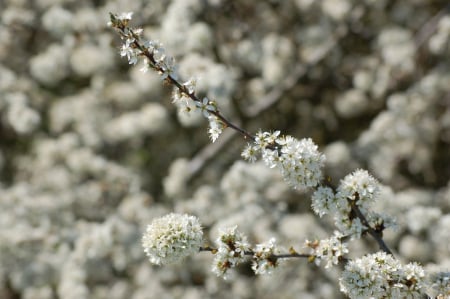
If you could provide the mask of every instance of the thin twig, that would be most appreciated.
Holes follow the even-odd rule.
[[[389,248],[384,241],[382,237],[381,233],[373,229],[367,220],[364,215],[356,204],[355,204],[353,205],[352,206],[352,210],[357,216],[361,221],[363,225],[367,226],[367,231],[375,240],[378,244],[381,249],[382,250],[387,253],[393,255],[392,251]]]

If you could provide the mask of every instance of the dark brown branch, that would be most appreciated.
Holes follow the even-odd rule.
[[[352,204],[352,210],[361,221],[362,224],[367,227],[367,231],[372,238],[377,242],[380,248],[380,249],[389,254],[393,255],[392,251],[389,248],[384,241],[382,237],[382,232],[377,231],[371,227],[371,226],[359,208],[356,204]]]

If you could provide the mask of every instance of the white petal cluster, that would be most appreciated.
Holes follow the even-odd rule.
[[[299,140],[291,136],[280,136],[280,131],[276,131],[272,133],[268,132],[257,132],[254,145],[248,145],[243,151],[242,156],[246,159],[252,162],[256,160],[256,154],[260,153],[265,164],[271,168],[279,168],[286,182],[295,189],[300,189],[317,186],[322,178],[322,168],[325,161],[325,156],[318,151],[318,146],[309,138]]]
[[[438,298],[447,298],[443,296],[450,296],[450,272],[437,272],[439,273],[432,274],[430,278],[430,283],[432,290],[435,294],[437,299]],[[437,297],[440,296],[442,297]]]
[[[341,290],[351,298],[423,298],[425,293],[424,286],[424,281],[425,273],[421,266],[415,263],[411,263],[407,265],[403,265],[391,255],[381,252],[379,252],[351,261],[347,264],[340,280]]]
[[[208,115],[209,125],[208,133],[212,142],[215,142],[221,134],[224,128],[224,124],[215,116],[210,115],[209,117]]]
[[[352,205],[356,205],[367,218],[369,217],[369,207],[377,198],[380,187],[378,181],[369,174],[366,170],[359,169],[354,172],[346,176],[341,182],[337,190],[335,203],[338,203],[334,217],[336,226],[344,235],[348,235],[354,238],[359,238],[363,231],[368,228],[364,225],[363,225],[360,218],[352,216]]]
[[[121,47],[120,54],[123,57],[127,57],[129,64],[136,65],[141,57],[144,65],[141,69],[144,73],[150,68],[155,69],[161,76],[163,80],[168,78],[169,76],[175,80],[177,77],[177,67],[175,63],[175,59],[171,56],[167,55],[165,50],[159,41],[151,40],[141,40],[141,36],[144,30],[140,28],[134,29],[127,27],[128,23],[132,17],[132,13],[123,13],[119,15],[111,15],[111,20],[108,25],[117,29],[120,33],[121,38],[124,42]]]
[[[274,257],[274,255],[279,254],[279,250],[276,246],[275,241],[277,241],[273,238],[268,241],[267,243],[257,244],[254,250],[252,268],[256,274],[272,274],[274,269],[280,264],[280,260]]]
[[[337,196],[351,200],[356,201],[359,206],[364,208],[376,200],[378,194],[380,189],[378,181],[369,174],[367,170],[358,169],[351,174],[346,176],[340,183]]]
[[[312,242],[307,240],[305,245],[311,249],[311,255],[314,256],[314,262],[318,265],[325,261],[325,268],[329,268],[334,265],[337,265],[342,257],[349,252],[348,248],[346,243],[342,242],[343,235],[339,232],[335,232],[333,236],[327,239]]]
[[[220,235],[217,239],[217,251],[214,258],[212,270],[216,275],[227,279],[230,274],[229,270],[245,260],[245,253],[250,250],[250,245],[247,241],[247,237],[237,230],[237,226],[220,230]]]
[[[324,215],[332,213],[332,214],[336,213],[339,206],[338,202],[339,198],[335,196],[334,192],[331,187],[327,187],[319,186],[314,192],[311,198],[312,202],[312,208],[315,214],[316,214],[320,217],[324,216]]]
[[[371,225],[387,227],[388,225],[393,224],[395,221],[384,215],[378,214],[369,210],[370,206],[377,198],[380,188],[378,181],[374,178],[365,170],[358,169],[354,172],[346,176],[340,183],[335,193],[330,187],[319,186],[312,195],[312,208],[315,213],[321,217],[324,215],[329,214],[333,216],[335,221],[335,225],[342,234],[354,238],[359,238],[367,228],[361,221],[360,217],[355,217],[352,207],[357,207],[366,218]]]
[[[180,261],[186,257],[198,252],[203,242],[203,232],[198,218],[194,216],[171,213],[163,217],[155,219],[147,228],[142,239],[142,243],[145,253],[149,258],[150,262],[158,265],[174,263]]]

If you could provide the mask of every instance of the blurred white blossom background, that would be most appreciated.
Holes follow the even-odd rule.
[[[0,299],[105,298],[339,298],[339,269],[324,270],[304,260],[289,260],[272,276],[254,276],[249,263],[239,268],[234,278],[224,281],[210,271],[214,256],[203,251],[179,265],[160,267],[150,265],[141,246],[141,233],[154,218],[173,212],[197,215],[205,229],[205,239],[215,240],[221,227],[235,225],[254,242],[266,242],[275,237],[278,243],[301,250],[305,239],[324,238],[333,233],[333,222],[312,215],[310,193],[290,190],[279,173],[262,165],[243,162],[239,156],[245,142],[230,132],[211,145],[206,132],[207,124],[200,115],[185,116],[170,104],[170,91],[155,74],[139,72],[140,65],[131,67],[119,55],[120,40],[107,25],[110,12],[134,11],[134,25],[143,27],[147,36],[161,41],[177,60],[182,78],[197,77],[197,93],[216,101],[222,113],[251,131],[279,129],[294,137],[311,137],[327,156],[326,171],[333,185],[358,167],[366,168],[384,184],[376,210],[397,217],[398,230],[386,232],[385,240],[404,262],[419,261],[427,271],[450,271],[450,8],[447,1],[327,0],[244,1],[204,0],[0,0]],[[377,250],[373,242],[351,242],[350,258]]]

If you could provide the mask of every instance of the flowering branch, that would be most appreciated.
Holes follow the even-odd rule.
[[[139,57],[145,57],[143,70],[146,71],[148,67],[152,68],[160,74],[164,80],[176,87],[181,95],[189,97],[204,113],[206,117],[211,114],[218,118],[224,127],[229,127],[235,130],[244,136],[244,138],[249,140],[254,141],[255,137],[251,134],[233,123],[223,116],[217,108],[215,103],[206,98],[200,100],[195,93],[191,84],[183,84],[177,80],[176,69],[173,63],[174,59],[165,54],[164,50],[158,42],[141,40],[142,29],[133,29],[127,26],[130,19],[133,13],[128,13],[117,16],[110,12],[110,25],[116,29],[122,39],[125,39],[126,41],[122,48],[121,53],[122,56],[127,56],[130,64],[136,64]]]
[[[223,278],[227,278],[232,269],[249,257],[252,261],[252,268],[255,274],[270,274],[286,258],[305,258],[318,265],[324,262],[327,268],[345,261],[346,267],[340,280],[341,290],[352,298],[418,298],[424,294],[424,271],[417,263],[403,265],[395,259],[382,237],[383,230],[389,226],[391,219],[387,216],[370,212],[371,205],[378,197],[379,183],[365,170],[357,170],[345,177],[336,190],[321,185],[323,177],[322,173],[325,157],[310,138],[299,140],[291,136],[281,135],[280,131],[268,132],[260,131],[254,135],[234,124],[221,114],[215,102],[207,98],[200,99],[195,93],[195,80],[191,79],[183,83],[178,78],[173,57],[168,56],[160,43],[141,39],[143,30],[130,28],[128,24],[131,19],[131,12],[119,15],[111,14],[110,26],[114,27],[124,41],[119,54],[127,57],[130,64],[136,64],[140,58],[144,63],[143,72],[151,68],[161,75],[162,79],[174,86],[173,101],[185,108],[186,113],[198,108],[209,122],[209,134],[214,143],[224,129],[229,127],[238,132],[250,142],[242,153],[242,157],[252,163],[260,157],[269,168],[278,168],[287,184],[296,189],[313,188],[312,203],[313,211],[320,217],[327,214],[333,215],[337,231],[329,238],[324,240],[306,241],[305,245],[311,253],[298,253],[291,247],[288,253],[283,253],[276,244],[275,239],[253,246],[249,244],[245,235],[238,231],[236,226],[223,229],[216,241],[217,247],[203,246],[203,232],[199,221],[195,216],[172,214],[154,220],[148,227],[142,239],[144,250],[152,263],[159,265],[176,262],[199,251],[207,251],[215,254],[212,271]],[[367,232],[375,240],[383,251],[350,261],[343,256],[348,253],[347,240],[357,239]]]

